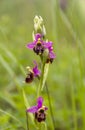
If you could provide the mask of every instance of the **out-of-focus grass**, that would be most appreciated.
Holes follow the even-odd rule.
[[[27,85],[23,83],[25,76],[25,67],[28,65],[32,66],[32,61],[37,58],[37,61],[39,61],[39,57],[36,56],[33,52],[29,50],[25,47],[28,42],[33,41],[31,36],[33,29],[33,19],[36,14],[41,15],[44,19],[47,31],[47,37],[54,42],[54,49],[57,56],[53,63],[50,67],[49,74],[47,80],[51,97],[51,99],[54,117],[55,119],[56,129],[63,130],[85,130],[85,105],[84,101],[85,95],[85,71],[84,67],[85,61],[85,35],[84,37],[85,29],[85,17],[84,15],[85,11],[83,5],[85,4],[84,0],[80,1],[73,0],[68,2],[67,6],[63,11],[59,6],[58,1],[54,0],[35,1],[33,0],[26,1],[26,0],[18,0],[13,1],[9,0],[0,1],[0,130],[22,130],[26,129],[26,125],[25,108],[23,98],[21,94],[21,89],[24,88],[30,106],[35,104],[36,100],[36,90],[38,83],[37,79],[31,84]],[[48,129],[51,130],[53,129],[52,122],[50,115],[50,111],[48,109],[47,120]],[[47,96],[44,93],[45,103],[48,106]],[[29,119],[30,129],[35,129],[33,125]]]

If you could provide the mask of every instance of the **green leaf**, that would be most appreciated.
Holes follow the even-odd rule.
[[[49,68],[49,63],[43,63],[42,67],[42,71],[39,85],[38,90],[37,96],[39,97],[41,91],[43,91],[43,87],[44,88],[47,77]]]
[[[46,80],[47,78],[49,67],[49,63],[46,63],[44,67],[43,75],[42,82],[41,91],[42,91],[45,85]]]

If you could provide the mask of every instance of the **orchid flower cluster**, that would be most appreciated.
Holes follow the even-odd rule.
[[[39,70],[38,65],[36,61],[34,61],[34,66],[33,68],[27,67],[27,74],[25,80],[26,83],[31,83],[34,79],[35,78],[37,77],[40,81],[41,82],[39,86],[41,88],[41,87],[43,83],[43,78],[45,71],[43,71],[45,67],[46,64],[48,64],[52,63],[55,58],[56,57],[54,52],[53,51],[53,42],[51,41],[45,40],[45,38],[46,32],[45,27],[43,23],[43,20],[41,16],[37,17],[39,16],[35,16],[34,21],[34,27],[33,38],[33,42],[29,43],[28,43],[26,47],[31,50],[37,55],[40,56],[41,62],[43,67],[42,67],[41,71]],[[43,105],[43,98],[40,93],[40,92],[39,90],[38,96],[37,101],[37,105],[27,109],[27,112],[33,113],[34,115],[35,120],[38,122],[40,122],[45,121],[46,117],[46,110],[48,109],[47,107]],[[42,89],[39,89],[40,90]]]

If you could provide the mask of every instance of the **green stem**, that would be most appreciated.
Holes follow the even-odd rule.
[[[42,123],[39,123],[38,127],[39,125],[39,129],[37,130],[47,130],[47,124],[44,122],[40,122]]]
[[[42,71],[41,78],[38,77],[38,78],[40,81],[40,83],[38,89],[38,95],[39,97],[40,93],[43,89],[42,85],[43,87],[43,81],[45,77],[44,78],[45,74],[43,73],[49,73],[48,72],[47,70],[47,72],[44,70],[46,69],[44,68],[49,69],[49,66],[46,66],[46,64],[44,60],[43,61],[41,57],[42,67]],[[51,102],[50,97],[49,91],[46,83],[45,83],[47,95],[49,104],[50,112],[53,125],[54,130],[55,130],[55,125],[54,116],[53,115]],[[47,75],[46,76],[47,78]],[[46,79],[45,78],[45,80],[46,80]]]
[[[80,104],[82,111],[83,127],[84,130],[85,128],[85,103],[83,99],[84,99],[85,95],[85,87],[83,81],[83,69],[82,64],[81,53],[78,47],[78,53],[79,61],[80,75],[80,85],[78,87],[78,92],[79,96]]]
[[[26,118],[27,130],[29,130],[29,126],[28,115],[27,110],[26,113]]]
[[[44,124],[45,126],[45,130],[47,130],[47,126],[45,122]]]
[[[48,98],[49,105],[51,117],[52,119],[54,130],[55,130],[56,126],[55,128],[55,122],[53,113],[52,108],[50,95],[49,90],[46,82],[45,87],[46,85],[46,90]]]
[[[74,119],[74,124],[75,130],[77,130],[77,117],[76,108],[75,99],[74,88],[72,84],[71,87],[71,92],[72,104],[73,113]]]
[[[38,89],[37,97],[41,96],[40,95],[41,90],[43,81],[44,69],[45,63],[43,63],[42,67],[42,71],[40,81]]]
[[[47,125],[44,121],[42,124],[43,125],[42,130],[47,130]]]

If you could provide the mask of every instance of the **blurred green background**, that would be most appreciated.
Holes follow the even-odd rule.
[[[56,54],[56,58],[54,62],[50,66],[49,74],[47,80],[51,99],[52,107],[55,123],[55,130],[85,130],[85,1],[83,0],[42,0],[44,1],[38,0],[0,0],[0,130],[26,130],[26,120],[25,107],[21,90],[23,88],[26,94],[28,102],[32,107],[36,102],[36,96],[38,83],[37,78],[33,83],[29,84],[22,83],[24,82],[26,70],[26,66],[33,66],[33,61],[35,58],[38,62],[41,59],[37,56],[31,51],[26,48],[26,44],[31,41],[32,41],[33,21],[35,15],[41,15],[44,20],[45,25],[47,32],[46,38],[54,42],[54,50]],[[51,115],[50,117],[50,112],[48,109],[46,122],[47,124],[48,130],[54,130]],[[44,91],[43,95],[45,100],[44,104],[49,107],[49,105],[46,93]],[[32,123],[29,118],[29,126],[31,130],[35,129]]]

